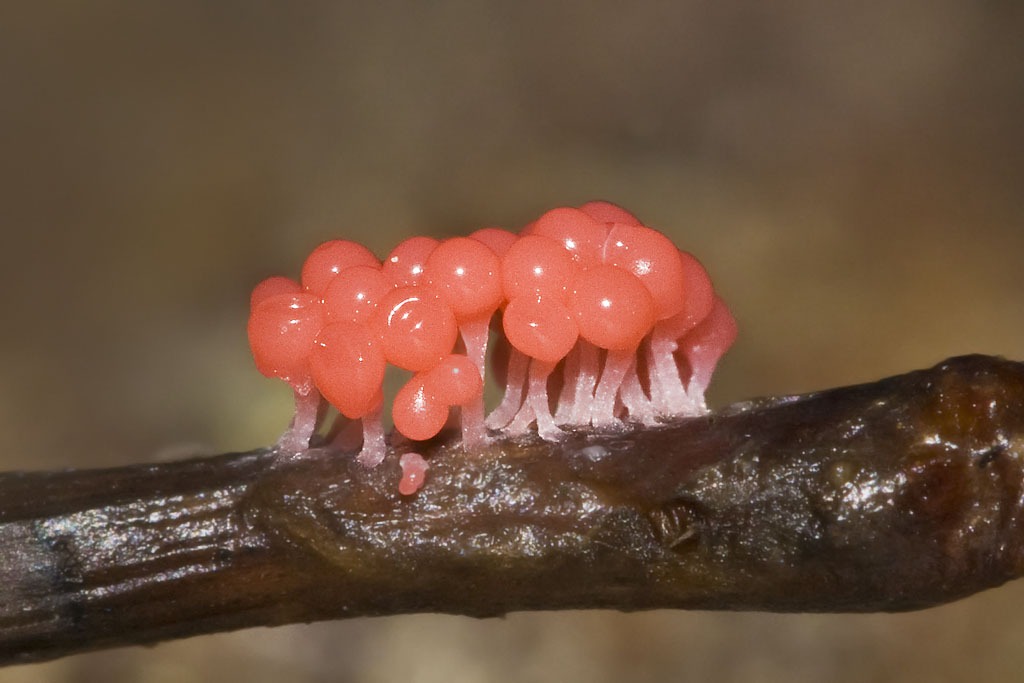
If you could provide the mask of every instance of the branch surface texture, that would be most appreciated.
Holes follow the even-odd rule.
[[[690,608],[728,610],[851,612],[912,610],[948,602],[1021,576],[1024,557],[1024,363],[970,355],[878,382],[805,395],[744,401],[705,417],[617,433],[576,432],[556,445],[536,439],[501,441],[469,454],[439,439],[424,453],[429,463],[425,486],[413,496],[400,496],[397,452],[370,471],[346,456],[315,449],[295,457],[264,450],[182,462],[101,470],[0,474],[0,664],[45,660],[83,651],[255,626],[372,615],[436,612],[486,617],[517,610]]]

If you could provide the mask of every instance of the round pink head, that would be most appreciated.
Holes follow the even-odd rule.
[[[600,265],[580,272],[574,283],[570,308],[579,328],[580,336],[599,347],[611,350],[632,350],[649,333],[655,321],[655,310],[654,303],[648,291],[638,279],[623,269],[609,265]]]
[[[715,296],[713,286],[709,276],[702,264],[691,254],[681,250],[679,254],[683,268],[684,282],[683,289],[685,293],[684,304],[673,322],[673,328],[677,330],[677,336],[694,327],[710,313],[714,305]]]
[[[368,325],[349,321],[328,323],[317,335],[310,361],[313,380],[321,393],[341,414],[351,419],[363,418],[377,408],[381,401],[381,390],[386,364],[379,338],[371,331]]]
[[[250,311],[263,301],[271,297],[282,294],[297,294],[301,292],[301,286],[295,281],[290,278],[278,276],[273,276],[262,281],[255,286],[250,297]]]
[[[567,301],[569,288],[578,268],[570,252],[565,249],[561,243],[549,237],[538,235],[524,235],[505,254],[502,260],[502,279],[504,295],[508,301],[522,296],[534,298],[543,295],[557,301]]]
[[[426,372],[424,379],[426,390],[448,406],[465,405],[480,398],[483,390],[483,383],[478,368],[467,356],[460,354],[450,354],[445,358],[434,368]]]
[[[309,255],[303,265],[301,277],[302,285],[305,290],[317,296],[322,296],[331,280],[339,273],[348,268],[356,266],[380,267],[380,263],[369,249],[360,244],[345,240],[332,240],[321,244]]]
[[[323,326],[325,318],[321,302],[315,296],[305,293],[292,294],[280,294],[264,299],[251,312],[248,324],[248,337],[257,369],[266,376],[280,378],[299,388],[310,382],[309,357],[312,351],[315,337]]]
[[[417,373],[400,389],[394,400],[392,408],[392,416],[396,430],[408,438],[414,440],[427,440],[437,435],[448,420],[449,406],[432,393],[425,382],[426,373]]]
[[[398,287],[387,294],[381,301],[372,317],[372,322],[382,341],[384,353],[387,361],[398,367],[413,371],[427,370],[437,365],[453,348],[458,332],[455,317],[449,306],[432,292],[421,287]]]
[[[554,209],[543,214],[530,228],[529,234],[545,236],[556,240],[570,253],[579,267],[586,268],[601,262],[602,249],[608,232],[606,226],[578,209],[565,207]]]
[[[590,201],[580,206],[579,209],[601,223],[619,223],[633,225],[642,225],[642,223],[631,213],[622,207],[610,202],[604,201]]]
[[[416,236],[404,240],[395,247],[384,261],[382,271],[389,283],[394,286],[411,286],[419,284],[424,278],[424,268],[427,258],[439,244],[438,240],[423,236]]]
[[[502,296],[499,258],[490,248],[477,240],[466,238],[454,238],[443,241],[429,256],[423,266],[427,284],[435,288],[448,304],[459,321],[475,319],[492,314],[500,305]]]
[[[532,295],[515,297],[508,303],[502,316],[502,324],[505,335],[511,345],[523,354],[542,361],[553,363],[565,357],[576,344],[579,337],[579,328],[569,308],[558,298],[549,299]]]
[[[486,227],[478,230],[469,235],[470,238],[481,242],[490,248],[497,256],[502,257],[509,248],[515,243],[519,236],[512,232],[501,228],[491,227]]]
[[[329,320],[335,321],[368,322],[381,300],[392,288],[379,268],[367,266],[356,266],[344,270],[334,277],[323,294],[324,307]]]
[[[684,272],[678,249],[669,239],[659,232],[643,226],[616,223],[612,225],[604,249],[604,262],[624,269],[631,273],[646,287],[654,302],[656,320],[670,318],[682,310],[686,293]]]

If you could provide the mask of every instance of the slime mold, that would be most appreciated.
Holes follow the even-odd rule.
[[[541,439],[557,440],[570,428],[614,429],[629,423],[652,425],[661,420],[706,414],[704,396],[716,365],[737,337],[736,323],[699,261],[624,209],[608,202],[592,201],[577,208],[563,207],[546,212],[517,234],[494,226],[444,241],[418,236],[402,241],[381,263],[366,247],[343,239],[318,245],[303,264],[300,281],[278,276],[261,281],[251,293],[248,337],[258,371],[291,384],[296,400],[295,414],[278,447],[296,453],[312,446],[330,405],[338,415],[326,436],[329,445],[344,450],[356,447],[361,426],[360,463],[370,468],[382,462],[388,447],[383,427],[385,370],[388,364],[411,373],[389,408],[398,434],[410,441],[435,438],[456,415],[461,425],[463,447],[470,450],[495,438],[520,438],[535,431]],[[403,495],[411,495],[422,485],[427,463],[413,452],[402,455]],[[501,404],[485,416],[483,388],[489,377],[504,384]]]

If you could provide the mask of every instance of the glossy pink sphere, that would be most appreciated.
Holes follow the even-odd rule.
[[[608,231],[604,224],[595,220],[579,209],[564,207],[554,209],[543,214],[530,228],[529,234],[538,235],[555,239],[569,252],[579,267],[587,268],[600,263],[603,247]]]
[[[622,207],[610,202],[604,201],[590,201],[580,206],[579,209],[596,220],[603,223],[620,223],[634,225],[642,225],[642,223],[631,213]]]
[[[255,286],[250,297],[250,311],[263,301],[271,297],[282,294],[296,294],[301,293],[302,289],[298,282],[286,277],[276,276],[272,276],[262,281]]]
[[[317,334],[323,326],[326,318],[321,303],[317,297],[306,293],[280,294],[264,299],[251,312],[248,324],[248,337],[257,369],[266,376],[280,378],[298,387],[310,381],[309,357]]]
[[[436,436],[444,426],[448,419],[449,407],[428,389],[425,383],[425,373],[416,373],[399,391],[394,400],[392,408],[392,416],[396,430],[408,438],[414,440],[425,440]]]
[[[379,268],[367,266],[356,266],[342,271],[330,282],[323,295],[324,307],[329,320],[335,321],[368,322],[381,300],[393,289]]]
[[[312,377],[321,394],[342,414],[351,419],[362,418],[377,408],[381,400],[381,391],[386,365],[379,338],[373,333],[368,325],[349,321],[328,323],[317,335],[310,359]]]
[[[678,248],[669,239],[659,232],[643,226],[614,223],[611,227],[604,249],[604,262],[630,271],[647,288],[654,302],[656,319],[670,318],[682,310],[686,294],[684,271]]]
[[[356,266],[365,266],[380,267],[380,263],[370,250],[360,244],[345,240],[331,240],[316,247],[303,264],[301,278],[302,285],[305,290],[317,296],[322,296],[330,282],[337,274],[348,268]]]
[[[424,379],[427,390],[448,406],[464,405],[481,397],[483,389],[483,382],[478,368],[467,356],[460,354],[450,354],[436,366],[425,374]]]
[[[501,228],[491,227],[486,227],[478,230],[469,235],[470,238],[481,242],[490,248],[499,257],[503,256],[508,249],[515,243],[519,236],[512,232]]]
[[[389,283],[394,286],[410,286],[420,284],[424,277],[423,273],[425,264],[428,257],[439,244],[438,240],[423,236],[417,236],[406,239],[397,245],[383,262],[382,271]]]
[[[420,287],[399,287],[388,293],[381,301],[372,319],[376,331],[381,338],[386,359],[395,366],[412,371],[427,370],[437,365],[453,348],[458,332],[456,320],[449,306],[433,293]]]
[[[503,329],[506,337],[511,345],[525,355],[547,362],[556,362],[565,357],[577,342],[579,335],[579,328],[569,308],[559,300],[533,296],[521,296],[510,300],[502,316]]]
[[[507,251],[502,259],[502,282],[505,299],[510,300],[520,297],[535,297],[543,295],[552,300],[567,301],[569,288],[578,268],[570,252],[565,249],[561,243],[551,238],[538,235],[527,235],[522,237]]]
[[[649,292],[638,279],[625,270],[609,265],[601,265],[581,272],[574,282],[570,308],[579,328],[580,336],[599,347],[611,350],[630,350],[636,347],[644,336],[649,333],[655,321],[655,307]]]
[[[467,238],[454,238],[443,241],[429,256],[423,266],[427,284],[434,288],[448,304],[459,321],[475,319],[493,313],[501,303],[502,292],[500,271],[501,265],[499,258],[488,246],[476,240]]]

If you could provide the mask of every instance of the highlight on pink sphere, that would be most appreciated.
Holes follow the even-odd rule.
[[[488,246],[476,240],[467,238],[453,238],[441,242],[429,255],[424,266],[424,273],[427,284],[435,288],[448,304],[459,321],[472,319],[493,313],[500,306],[502,295],[500,271],[501,263],[498,257]]]
[[[358,266],[380,267],[380,263],[371,251],[361,244],[345,240],[330,240],[319,245],[307,258],[302,268],[301,281],[304,290],[321,297],[331,280],[339,273],[348,268]]]
[[[343,415],[351,419],[362,418],[377,408],[381,400],[381,388],[384,378],[386,363],[379,339],[366,324],[348,321],[328,323],[317,335],[310,359],[310,366],[313,380],[324,398]]]
[[[387,361],[399,368],[414,371],[428,370],[438,364],[453,349],[458,333],[458,329],[455,317],[449,306],[430,291],[417,287],[398,287],[390,292],[381,300],[373,317],[373,324],[382,341],[382,347]]]
[[[576,344],[579,337],[579,328],[569,308],[559,300],[535,296],[520,296],[510,301],[506,307],[502,319],[505,336],[513,347],[527,356],[546,362],[554,363],[564,358]]]
[[[278,276],[274,276],[265,279],[256,285],[250,296],[250,311],[263,301],[274,296],[282,294],[299,294],[302,290],[300,284],[290,278]]]
[[[578,268],[570,252],[565,249],[561,243],[549,237],[534,234],[521,237],[505,254],[501,261],[503,291],[506,300],[510,301],[518,297],[535,297],[543,295],[553,300],[567,301],[569,293],[569,288]]]
[[[570,308],[579,328],[580,336],[598,347],[611,350],[629,350],[635,348],[651,329],[655,321],[655,307],[649,292],[637,278],[623,269],[609,265],[600,265],[580,272],[574,282]]]
[[[320,301],[312,295],[304,293],[275,295],[263,300],[251,312],[248,324],[248,337],[257,369],[265,376],[279,378],[297,386],[307,382],[310,376],[309,359],[315,338],[326,320]]]
[[[432,438],[438,434],[447,422],[450,407],[430,391],[425,382],[425,373],[417,373],[400,389],[394,400],[392,408],[392,416],[396,430],[409,439],[420,441]]]
[[[656,318],[660,320],[671,317],[682,310],[686,296],[684,271],[678,248],[663,234],[647,227],[617,223],[611,226],[604,250],[604,262],[631,272],[647,288],[654,302]]]
[[[326,314],[329,320],[334,321],[368,322],[381,300],[393,289],[379,268],[367,266],[356,266],[344,270],[334,277],[323,294],[323,301]]]
[[[416,236],[407,239],[398,244],[385,259],[382,266],[382,272],[389,283],[393,286],[413,286],[419,284],[424,278],[424,267],[427,259],[440,242],[433,238],[422,236]]]

